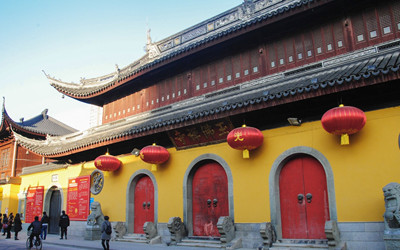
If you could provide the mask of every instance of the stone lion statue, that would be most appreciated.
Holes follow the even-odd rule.
[[[95,200],[92,204],[91,202],[91,212],[87,219],[87,225],[90,226],[101,226],[104,220],[104,216],[102,212],[100,203],[96,201]]]
[[[397,228],[400,228],[400,184],[392,182],[392,183],[387,184],[383,189],[385,204],[385,212],[383,216],[384,218],[385,230]]]

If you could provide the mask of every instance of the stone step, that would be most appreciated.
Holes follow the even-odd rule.
[[[275,246],[275,245],[271,247],[268,249],[273,250],[317,250],[315,249],[322,250],[327,250],[330,248],[326,247],[322,247],[324,248],[319,247],[309,246],[303,246],[289,245]]]
[[[222,248],[222,245],[220,241],[219,240],[209,239],[190,238],[186,238],[176,245],[181,246],[194,247],[213,248]]]
[[[328,249],[327,240],[321,239],[282,239],[272,244],[274,245],[269,249],[276,250],[284,250],[282,249],[289,250],[323,250]]]
[[[128,242],[137,243],[147,243],[147,240],[145,235],[143,234],[127,234],[120,238],[116,239],[116,241]]]
[[[273,243],[273,246],[269,249],[274,250],[284,250],[282,249],[289,250],[327,250],[328,248],[328,246],[324,244],[312,244],[286,243]]]

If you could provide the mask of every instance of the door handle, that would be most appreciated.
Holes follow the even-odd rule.
[[[307,202],[310,203],[311,203],[312,199],[312,194],[311,193],[307,193],[306,196]]]
[[[147,202],[147,208],[150,209],[151,203],[149,202]]]
[[[143,205],[143,209],[146,209],[146,202],[143,202],[142,207]]]
[[[299,194],[297,195],[298,203],[301,204],[303,203],[304,195],[303,194]]]
[[[212,202],[209,198],[207,201],[207,206],[210,207],[211,207],[211,204]]]
[[[213,201],[213,206],[216,207],[217,207],[218,200],[215,198]]]

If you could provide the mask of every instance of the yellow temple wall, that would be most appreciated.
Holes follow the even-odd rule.
[[[233,195],[235,223],[256,223],[270,221],[269,177],[273,163],[283,152],[294,147],[301,146],[313,148],[325,156],[329,163],[333,172],[337,217],[339,222],[362,222],[383,221],[384,205],[382,187],[391,182],[400,182],[400,155],[398,141],[400,129],[400,107],[394,107],[370,112],[366,112],[367,122],[364,128],[359,132],[350,136],[350,145],[340,146],[340,137],[327,133],[322,127],[320,121],[309,122],[296,126],[289,126],[262,131],[264,135],[264,142],[261,147],[250,152],[250,159],[242,159],[242,152],[231,148],[225,143],[211,145],[183,150],[169,149],[170,159],[164,164],[158,165],[158,171],[152,172],[155,178],[158,192],[158,222],[167,223],[170,217],[178,216],[183,218],[183,183],[185,172],[193,160],[202,155],[208,153],[216,154],[225,160],[231,170],[233,181]],[[104,187],[101,193],[90,196],[101,203],[103,214],[110,216],[110,221],[126,221],[127,191],[130,179],[136,171],[144,169],[150,170],[151,166],[134,155],[119,156],[123,166],[118,171],[105,173]],[[93,161],[68,167],[69,168],[28,175],[22,177],[21,190],[26,190],[28,186],[44,185],[46,190],[53,185],[50,178],[54,174],[59,174],[59,184],[63,190],[63,210],[66,206],[68,178],[90,174],[95,169]]]
[[[153,172],[158,186],[158,222],[166,223],[170,217],[176,216],[183,217],[183,179],[188,166],[196,157],[208,153],[216,154],[224,159],[229,166],[233,177],[234,215],[236,223],[253,223],[270,221],[269,180],[270,171],[274,162],[284,151],[297,146],[304,146],[312,148],[323,154],[329,162],[333,172],[338,220],[342,222],[369,221],[383,221],[384,205],[382,187],[391,182],[399,182],[400,170],[400,155],[398,142],[400,118],[400,108],[396,107],[366,113],[367,122],[364,128],[356,134],[350,136],[350,145],[340,146],[340,137],[327,133],[322,127],[320,121],[304,123],[300,127],[290,126],[263,131],[264,137],[264,144],[259,148],[250,152],[250,159],[243,159],[241,151],[231,149],[227,143],[223,143],[183,150],[169,149],[170,155],[168,162],[159,166],[157,172]],[[126,199],[126,192],[130,176],[136,171],[142,169],[150,169],[150,165],[141,161],[139,157],[131,156],[119,158],[123,163],[122,169],[116,173],[111,173],[106,177],[104,190],[94,198],[101,203],[103,210],[114,220],[125,221]]]
[[[20,187],[19,185],[15,184],[6,184],[1,186],[3,190],[3,197],[1,203],[1,213],[5,213],[7,208],[8,210],[8,214],[12,213],[11,212],[15,215],[17,213],[18,209],[18,200],[17,195],[19,191]]]

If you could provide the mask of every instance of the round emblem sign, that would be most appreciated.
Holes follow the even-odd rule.
[[[90,190],[92,194],[96,195],[100,193],[101,192],[104,185],[104,175],[101,171],[97,170],[94,170],[91,174],[91,185]]]

